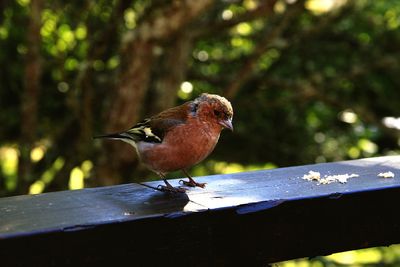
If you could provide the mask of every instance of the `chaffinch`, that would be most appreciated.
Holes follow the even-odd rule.
[[[126,131],[112,134],[108,134],[95,137],[96,138],[106,138],[120,140],[132,145],[136,150],[142,162],[151,170],[160,176],[165,183],[165,186],[159,185],[157,189],[168,192],[185,192],[186,190],[181,187],[173,187],[166,179],[166,174],[173,171],[180,170],[188,177],[189,181],[180,180],[185,186],[205,188],[205,184],[195,182],[186,169],[204,160],[213,150],[218,141],[221,131],[225,128],[233,130],[232,120],[233,114],[233,110],[230,102],[225,98],[218,95],[204,93],[192,101],[189,101],[179,106],[168,109],[156,115],[146,119],[138,123]]]

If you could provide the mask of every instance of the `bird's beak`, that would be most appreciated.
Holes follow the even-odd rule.
[[[227,120],[222,120],[218,123],[223,127],[229,129],[232,131],[233,131],[233,128],[232,119],[225,119]]]

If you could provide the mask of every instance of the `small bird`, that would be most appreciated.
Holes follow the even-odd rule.
[[[174,187],[166,180],[166,174],[173,171],[180,170],[188,177],[189,181],[179,181],[185,186],[205,188],[205,183],[198,183],[191,177],[187,171],[188,168],[204,160],[213,150],[218,141],[221,131],[225,128],[233,130],[232,120],[233,116],[233,110],[231,104],[226,98],[213,94],[204,93],[192,101],[189,101],[179,106],[173,107],[149,118],[143,120],[127,130],[122,132],[97,136],[94,138],[106,138],[124,141],[134,147],[139,157],[146,167],[157,174],[162,178],[166,186],[160,185],[156,188],[162,191],[174,193],[183,193],[187,190],[181,187]]]

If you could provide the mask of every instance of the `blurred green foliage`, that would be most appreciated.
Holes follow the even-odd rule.
[[[397,0],[385,1],[304,1],[286,28],[280,25],[287,10],[294,9],[289,1],[271,1],[272,13],[267,16],[249,16],[261,2],[248,0],[217,3],[200,18],[220,30],[214,32],[212,27],[197,29],[190,58],[187,63],[187,73],[181,87],[176,88],[177,102],[186,101],[203,92],[229,93],[229,87],[237,81],[240,87],[231,97],[235,110],[235,134],[224,134],[211,160],[233,162],[237,164],[262,166],[267,163],[279,166],[348,159],[398,153],[399,133],[382,124],[382,119],[389,116],[398,116],[399,82],[399,45],[400,5]],[[58,157],[62,162],[68,155],[63,152],[70,143],[65,138],[74,134],[68,128],[74,127],[74,106],[83,104],[78,97],[84,90],[79,83],[88,68],[94,72],[91,82],[95,89],[93,112],[97,115],[91,127],[94,132],[101,132],[105,123],[103,113],[107,110],[119,69],[121,53],[118,49],[122,38],[144,20],[145,14],[163,4],[143,1],[126,2],[121,21],[117,23],[115,37],[105,45],[101,39],[102,32],[113,19],[113,13],[120,2],[43,1],[41,11],[40,52],[43,71],[40,81],[39,110],[33,152],[37,152],[32,161],[39,166],[35,169],[35,177],[39,177],[54,165]],[[0,105],[2,109],[0,134],[2,178],[8,191],[15,191],[17,163],[10,163],[19,149],[18,144],[21,134],[21,95],[27,81],[23,79],[28,48],[26,39],[30,0],[4,3],[0,19],[0,61],[4,67],[0,77]],[[86,160],[96,163],[96,150],[92,150],[76,167]],[[97,43],[104,51],[99,58],[90,58]],[[207,173],[217,171],[212,168],[199,167]],[[253,66],[244,80],[246,67]],[[163,53],[161,44],[156,53]]]
[[[328,256],[311,258],[312,259],[300,259],[294,260],[273,264],[273,266],[280,267],[323,267],[346,266],[399,266],[400,262],[400,245],[394,245],[386,247],[374,248],[363,249],[338,253],[333,254]]]
[[[178,104],[193,98],[204,91],[229,96],[234,106],[234,133],[223,133],[218,146],[208,160],[193,168],[193,175],[200,175],[279,167],[320,162],[354,159],[373,156],[398,154],[400,141],[400,122],[387,124],[385,118],[392,117],[392,122],[399,116],[400,84],[400,2],[396,0],[377,1],[369,0],[340,0],[276,1],[237,0],[231,1],[216,1],[202,14],[169,38],[155,41],[152,49],[155,59],[150,69],[146,94],[140,116],[147,116],[153,109],[154,97],[159,93],[157,82],[174,70],[174,66],[163,69],[162,63],[176,40],[188,38],[190,45],[189,56],[179,73],[184,73],[170,93]],[[127,55],[123,45],[147,22],[162,14],[173,1],[62,1],[41,1],[39,50],[41,69],[38,101],[37,120],[29,153],[32,166],[26,188],[20,187],[19,163],[23,149],[21,142],[23,92],[30,82],[25,74],[31,46],[27,38],[33,0],[20,0],[0,2],[0,63],[3,67],[0,73],[0,196],[103,185],[96,179],[96,172],[104,147],[79,136],[85,121],[80,124],[81,110],[87,107],[93,119],[86,122],[90,133],[103,132],[120,77],[125,70],[122,62]],[[157,178],[136,165],[131,165],[114,176],[125,177],[123,182]],[[398,247],[393,246],[385,250],[366,250],[380,255],[376,261],[397,264],[399,260]],[[284,267],[294,264],[332,266],[341,264],[336,256],[309,261],[285,263]],[[89,103],[84,102],[86,92],[91,92]],[[174,173],[169,177],[176,177],[181,174]]]

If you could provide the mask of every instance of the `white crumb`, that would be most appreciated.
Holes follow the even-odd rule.
[[[309,171],[309,173],[304,175],[303,178],[304,179],[309,181],[318,180],[320,179],[320,174],[319,172],[311,171],[313,170]]]
[[[322,178],[321,179],[321,174],[318,172],[313,171],[309,171],[309,173],[304,175],[303,176],[302,178],[309,181],[317,181],[319,185],[320,184],[329,184],[335,182],[343,183],[347,183],[348,179],[351,178],[355,177],[359,177],[359,175],[357,174],[346,174],[330,175],[326,175]]]
[[[323,184],[328,184],[333,182],[346,183],[347,183],[348,179],[351,178],[355,177],[359,177],[359,175],[357,174],[341,174],[339,175],[334,175],[324,176],[320,183]]]
[[[389,171],[388,172],[380,173],[377,175],[378,177],[387,178],[394,178],[394,176],[395,176],[393,172]]]

